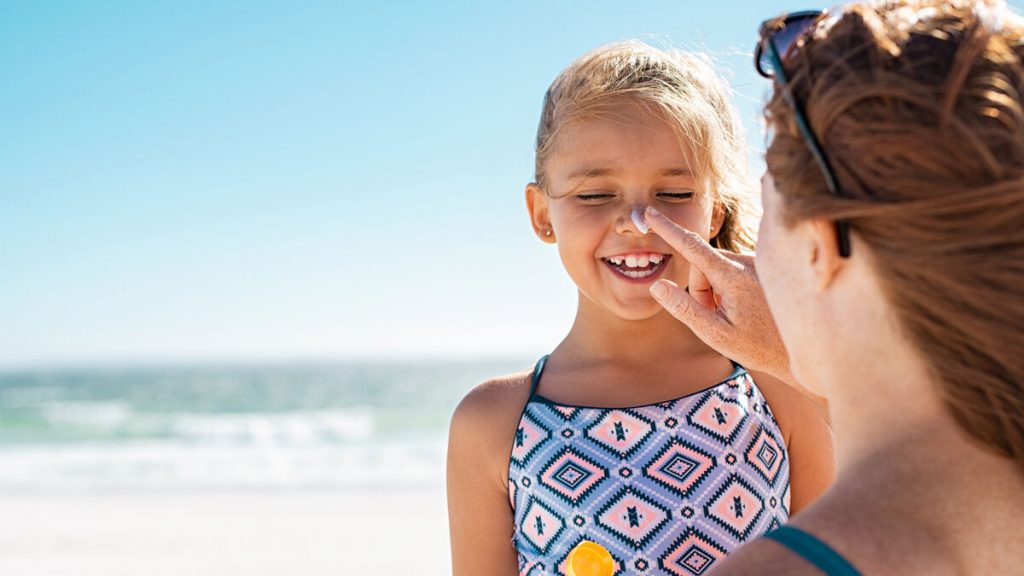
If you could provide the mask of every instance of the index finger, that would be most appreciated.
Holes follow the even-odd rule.
[[[701,236],[680,226],[653,208],[647,207],[645,217],[652,230],[662,238],[674,249],[708,278],[713,280],[736,269],[735,263],[706,242]]]

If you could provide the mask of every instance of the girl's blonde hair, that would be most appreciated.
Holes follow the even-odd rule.
[[[765,114],[775,133],[765,160],[783,200],[783,215],[790,224],[810,218],[842,219],[871,252],[881,283],[902,329],[927,362],[950,413],[970,436],[1024,468],[1024,199],[1024,22],[999,3],[970,0],[890,0],[852,4],[806,39],[785,61],[794,98],[804,106],[809,123],[835,170],[844,197],[833,196],[797,127],[793,106],[777,87]]]
[[[682,146],[689,151],[693,165],[689,167],[705,190],[724,214],[723,225],[712,243],[717,247],[736,252],[753,249],[755,242],[754,224],[757,214],[753,203],[754,189],[749,174],[741,122],[729,99],[729,90],[704,56],[671,50],[660,50],[636,40],[603,46],[577,59],[557,77],[547,91],[537,134],[535,180],[540,187],[547,190],[546,164],[558,143],[560,130],[570,123],[613,112],[615,107],[624,103],[641,105],[663,116],[676,132]]]

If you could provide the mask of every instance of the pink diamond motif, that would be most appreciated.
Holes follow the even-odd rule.
[[[723,397],[717,389],[707,392],[694,408],[687,416],[688,423],[721,442],[726,443],[731,443],[742,428],[747,416],[747,406],[734,399]]]
[[[655,431],[654,422],[640,415],[627,410],[607,410],[596,422],[584,431],[585,436],[618,457],[626,458],[633,454]]]
[[[713,456],[677,438],[673,437],[644,468],[644,474],[650,478],[681,496],[686,497],[706,478],[708,474],[716,465],[716,461]]]
[[[671,519],[671,512],[647,496],[630,488],[626,488],[618,493],[609,503],[602,507],[596,517],[596,523],[609,531],[626,544],[637,550],[644,548],[649,542]]]
[[[520,532],[528,542],[536,547],[540,554],[547,554],[549,548],[565,529],[565,522],[547,505],[532,496],[519,523]]]
[[[704,507],[705,514],[731,533],[741,541],[745,541],[760,519],[764,511],[764,500],[750,484],[741,477],[733,474],[728,479],[716,492],[712,498]]]
[[[601,483],[608,475],[607,470],[577,451],[570,447],[562,450],[558,455],[553,458],[540,474],[540,482],[549,488],[556,494],[568,503],[575,506]]]
[[[683,564],[689,569],[696,574],[701,574],[713,563],[714,558],[701,549],[695,547],[688,550],[687,554],[682,558]]]
[[[524,466],[539,447],[551,438],[551,431],[544,427],[527,411],[520,422],[520,426],[515,433],[511,455],[511,460],[518,466]]]
[[[689,528],[686,532],[675,541],[664,556],[658,560],[661,569],[675,576],[701,576],[709,571],[716,561],[726,556],[727,552],[711,539],[693,528]]]
[[[761,427],[745,453],[745,460],[773,487],[785,458],[784,452],[771,434]]]

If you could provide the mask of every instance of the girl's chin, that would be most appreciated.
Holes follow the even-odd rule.
[[[652,297],[648,302],[620,303],[616,306],[609,308],[611,312],[620,319],[631,321],[640,321],[649,320],[660,315],[664,310]]]

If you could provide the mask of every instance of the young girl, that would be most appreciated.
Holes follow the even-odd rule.
[[[663,51],[638,43],[621,43],[598,49],[568,66],[547,91],[538,132],[535,181],[526,187],[526,199],[535,234],[544,242],[557,245],[562,263],[579,290],[575,322],[562,343],[530,371],[484,382],[468,394],[452,417],[448,458],[448,490],[454,574],[458,576],[565,575],[565,557],[582,540],[597,542],[611,552],[619,574],[701,575],[732,549],[787,521],[828,486],[833,471],[830,428],[814,403],[767,375],[753,374],[710,349],[664,310],[649,294],[649,286],[661,277],[685,287],[689,268],[659,237],[647,233],[642,211],[649,205],[690,230],[700,231],[719,248],[735,251],[753,246],[744,217],[750,198],[741,131],[723,85],[705,62],[691,55]]]

